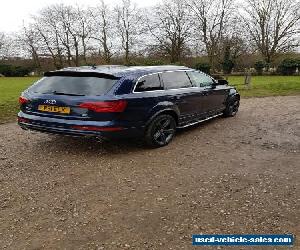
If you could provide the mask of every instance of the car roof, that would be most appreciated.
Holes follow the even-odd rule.
[[[93,76],[97,74],[101,75],[105,75],[115,77],[121,77],[129,75],[137,75],[155,73],[167,71],[188,70],[192,69],[184,66],[169,65],[151,66],[133,66],[111,65],[102,65],[100,66],[90,66],[74,67],[70,67],[55,71],[47,72],[46,71],[45,76],[58,75],[71,75],[72,73],[79,74],[93,75]]]

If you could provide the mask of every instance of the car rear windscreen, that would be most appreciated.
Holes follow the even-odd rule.
[[[82,95],[93,96],[106,94],[113,86],[119,79],[114,79],[95,77],[81,77],[75,76],[77,77],[69,76],[48,76],[50,77],[45,77],[40,80],[28,90],[35,93],[46,94],[55,94],[78,95]]]

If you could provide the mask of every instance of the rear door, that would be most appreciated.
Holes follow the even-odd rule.
[[[151,113],[152,109],[157,106],[157,104],[164,100],[164,92],[158,73],[154,73],[142,76],[137,80],[134,88],[133,93],[122,95],[122,98],[124,98],[128,101],[128,105],[123,115],[122,119],[126,120],[132,124],[132,126],[143,126],[152,114]]]
[[[176,104],[180,112],[179,121],[182,125],[190,122],[197,119],[197,110],[195,110],[195,105],[194,100],[195,102],[194,94],[195,96],[195,91],[187,74],[185,71],[177,71],[173,72],[165,72],[160,74],[164,87],[165,91],[166,99]]]

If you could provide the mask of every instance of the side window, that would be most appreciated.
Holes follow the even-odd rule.
[[[189,71],[188,74],[192,82],[193,86],[200,87],[204,87],[211,86],[213,83],[213,79],[210,77],[202,73],[194,71]]]
[[[136,86],[134,91],[137,92],[141,92],[157,90],[161,90],[164,88],[162,88],[158,74],[151,74],[153,75],[148,75],[143,77],[140,79],[139,80]]]
[[[175,89],[188,87],[192,87],[191,83],[185,71],[179,71],[177,72],[166,72],[161,74],[162,79],[164,84],[165,89]]]

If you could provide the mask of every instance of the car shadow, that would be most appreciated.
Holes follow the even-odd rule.
[[[123,139],[117,140],[105,140],[93,138],[81,137],[62,136],[56,135],[48,135],[48,140],[41,143],[40,147],[46,148],[50,151],[61,151],[68,154],[88,153],[95,154],[103,154],[107,153],[114,154],[125,154],[130,152],[134,152],[147,150],[147,147],[143,145],[142,141],[137,139],[133,139],[127,140]]]
[[[53,135],[48,135],[48,140],[38,142],[37,148],[42,148],[48,151],[60,151],[69,154],[76,154],[80,153],[93,154],[103,154],[107,153],[114,154],[125,154],[135,152],[143,152],[155,149],[146,145],[142,139],[131,138],[129,139],[114,139],[110,140],[100,139],[81,137],[76,137]],[[176,139],[180,139],[190,133],[194,131],[199,130],[200,131],[208,126],[211,126],[217,123],[220,118],[216,118],[211,120],[206,121],[184,128],[178,129],[175,137],[172,144],[176,144]],[[156,148],[155,150],[160,150],[160,148]]]

